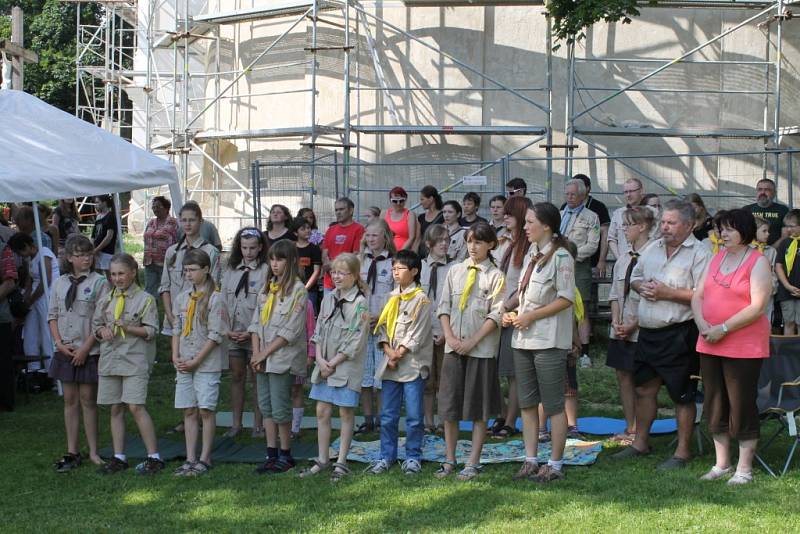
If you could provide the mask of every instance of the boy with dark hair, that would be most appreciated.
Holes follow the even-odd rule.
[[[476,192],[469,192],[464,195],[462,202],[463,215],[459,220],[459,224],[466,229],[477,222],[489,222],[477,215],[481,202],[481,198]]]

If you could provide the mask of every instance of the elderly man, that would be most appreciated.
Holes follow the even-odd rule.
[[[636,178],[627,179],[622,187],[626,205],[613,211],[611,218],[608,235],[608,248],[613,254],[615,258],[619,258],[630,250],[630,246],[625,237],[623,225],[624,221],[624,213],[628,208],[640,205],[645,192],[642,182]],[[597,268],[601,266],[605,267],[605,257],[601,257]]]
[[[599,248],[601,235],[599,216],[585,205],[588,191],[584,181],[576,178],[565,182],[565,195],[566,203],[562,209],[560,233],[574,243],[577,248],[577,254],[575,260],[575,283],[585,304],[591,300],[592,270],[591,258]],[[579,324],[579,334],[582,346],[581,364],[586,367],[591,363],[588,356],[588,349],[591,326],[587,314],[584,314],[584,318]]]
[[[636,387],[636,437],[631,446],[614,455],[615,460],[642,456],[649,453],[649,432],[656,415],[656,398],[661,385],[665,385],[675,405],[678,425],[678,444],[673,456],[658,466],[659,470],[685,468],[690,457],[690,440],[694,426],[696,412],[695,405],[696,383],[689,378],[698,372],[699,360],[695,349],[698,335],[690,304],[695,287],[700,281],[711,256],[710,251],[693,236],[694,210],[690,203],[671,199],[665,206],[660,225],[661,237],[644,249],[631,274],[631,287],[641,295],[638,311],[640,327],[634,372]]]
[[[744,209],[749,210],[754,216],[763,218],[769,222],[770,226],[768,244],[772,245],[781,238],[781,233],[783,226],[783,220],[790,209],[785,205],[775,202],[776,192],[776,186],[775,181],[765,178],[758,181],[756,189],[757,197],[756,203],[745,206]]]

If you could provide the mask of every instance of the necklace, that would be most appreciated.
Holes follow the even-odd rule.
[[[746,247],[743,253],[737,264],[735,269],[731,272],[727,274],[722,274],[721,272],[723,264],[729,255],[728,251],[725,252],[725,256],[722,261],[721,261],[717,270],[713,277],[714,282],[723,287],[730,288],[731,283],[743,262],[748,255],[749,251]]]

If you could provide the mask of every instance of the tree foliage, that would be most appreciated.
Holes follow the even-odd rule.
[[[568,44],[582,40],[585,36],[585,30],[597,22],[621,22],[626,24],[631,22],[631,18],[640,14],[638,6],[641,2],[636,0],[548,0],[546,4],[547,10],[552,19],[555,40],[568,43]],[[656,0],[651,0],[651,4],[655,4]]]
[[[73,3],[65,3],[58,0],[0,0],[0,39],[11,39],[11,8],[16,5],[23,9],[24,17],[24,47],[34,51],[40,56],[38,64],[25,64],[24,90],[61,109],[71,113],[75,113],[75,71],[77,24],[77,5]],[[81,9],[82,22],[95,24],[99,18],[99,7],[95,4],[82,4]]]

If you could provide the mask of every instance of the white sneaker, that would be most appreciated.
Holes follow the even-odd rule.
[[[422,467],[419,461],[415,459],[408,459],[403,462],[401,466],[401,470],[404,474],[409,475],[416,475],[421,471]]]
[[[734,475],[728,480],[727,485],[731,486],[742,485],[748,484],[753,482],[753,476],[752,472],[744,473],[736,471]]]
[[[380,459],[369,466],[365,471],[366,473],[375,475],[382,474],[386,472],[390,469],[390,465],[386,460]]]
[[[579,366],[582,368],[590,368],[592,367],[592,363],[591,358],[587,355],[589,354],[584,354],[580,357],[579,362]]]

